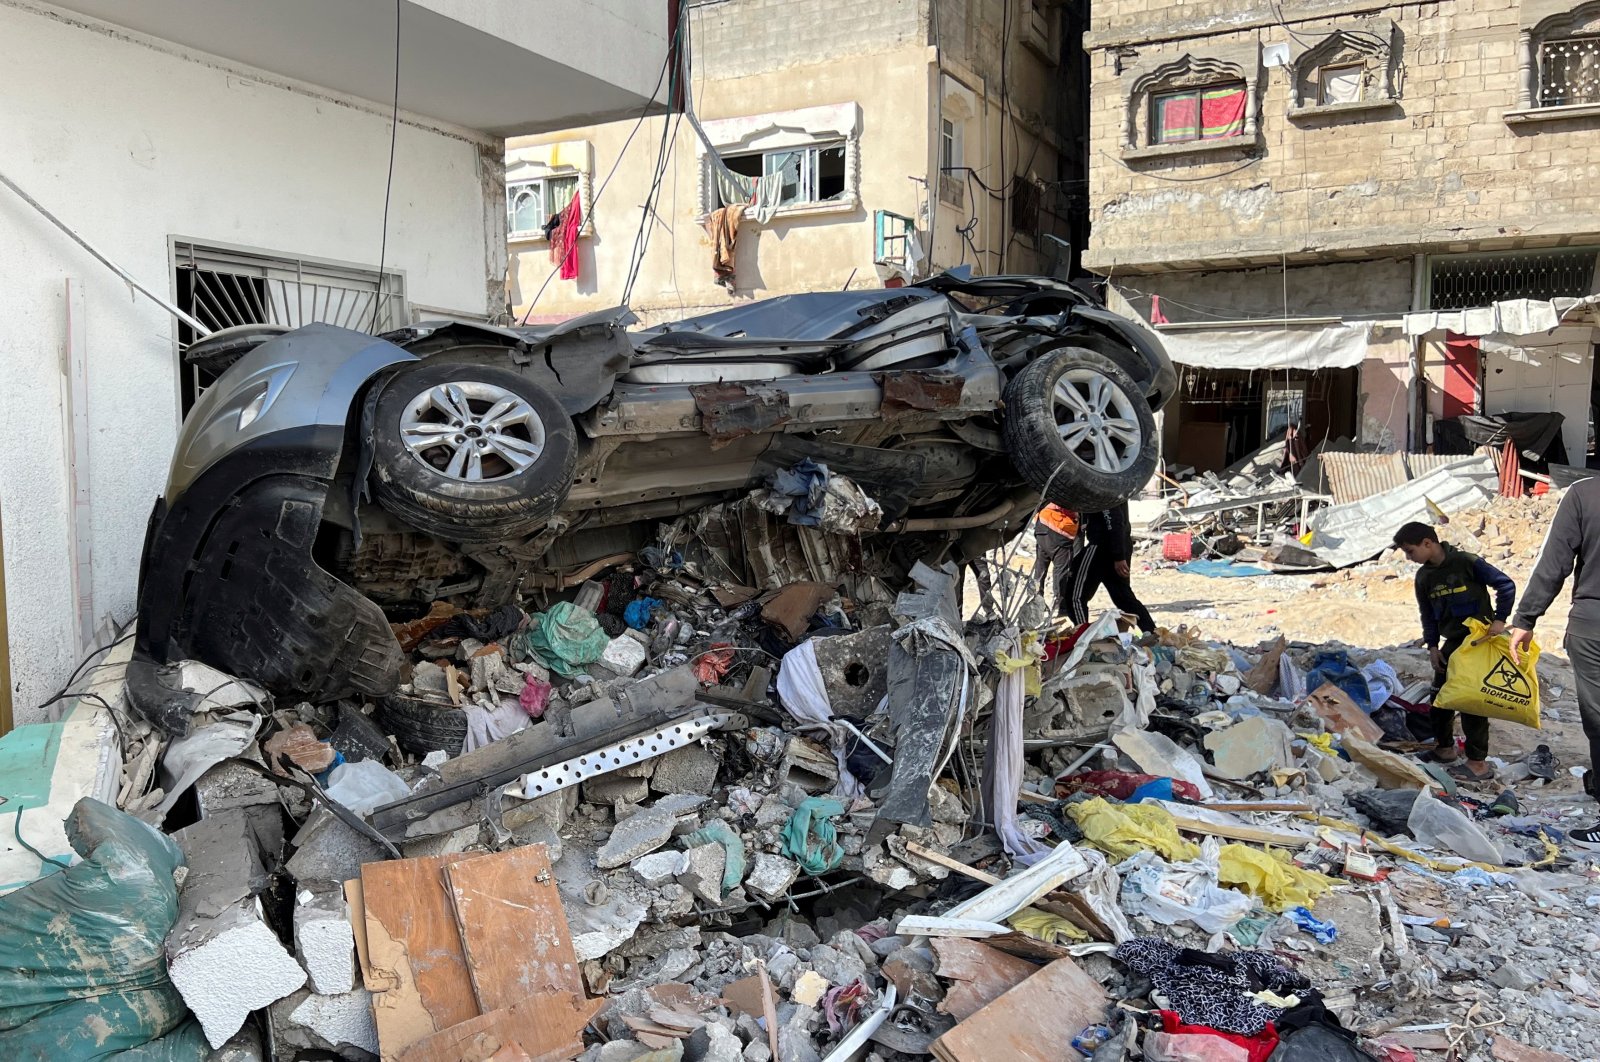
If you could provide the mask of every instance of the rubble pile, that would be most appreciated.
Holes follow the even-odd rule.
[[[82,863],[44,851],[0,901],[5,926],[68,878],[120,859],[145,875],[140,892],[102,902],[162,949],[130,958],[125,975],[102,970],[0,1005],[0,1056],[54,1041],[48,1008],[93,1006],[126,1045],[154,1040],[170,1058],[492,1060],[583,1058],[586,1062],[1057,1059],[1586,1059],[1600,1057],[1596,857],[1566,845],[1564,832],[1592,813],[1571,773],[1543,759],[1503,764],[1496,785],[1469,789],[1424,759],[1427,658],[1284,641],[1242,647],[1208,640],[1192,626],[1140,638],[1114,613],[1079,628],[1051,618],[1032,588],[999,563],[965,603],[956,567],[917,562],[904,583],[791,579],[761,590],[729,578],[729,542],[668,524],[657,544],[528,609],[465,610],[444,602],[394,627],[409,658],[403,686],[377,703],[296,704],[195,663],[180,678],[200,709],[179,722],[136,718],[104,674],[57,728],[110,720],[124,759],[121,782],[77,804],[99,840],[72,838]],[[154,992],[164,1004],[129,1024],[107,999]],[[1492,511],[1479,520],[1482,535],[1512,534]]]

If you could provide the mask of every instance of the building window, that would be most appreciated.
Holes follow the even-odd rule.
[[[578,174],[573,174],[518,181],[507,185],[508,234],[512,237],[533,237],[544,236],[546,223],[566,208],[578,190]]]
[[[1018,0],[1018,34],[1020,41],[1042,59],[1052,64],[1057,63],[1059,50],[1055,33],[1057,22],[1057,9],[1045,0]]]
[[[1152,113],[1150,128],[1150,144],[1169,144],[1230,138],[1242,135],[1245,127],[1245,109],[1246,89],[1243,81],[1178,91],[1153,94],[1151,99]]]
[[[739,191],[733,186],[739,177],[753,182],[780,175],[781,186],[775,216],[841,212],[859,207],[859,156],[860,108],[852,102],[755,116],[707,121],[702,124],[711,147],[696,145],[700,160],[700,209],[703,216],[729,203],[726,197]],[[735,176],[721,172],[717,161]],[[761,215],[763,222],[773,215]]]
[[[1584,248],[1443,256],[1430,259],[1428,308],[1434,310],[1457,310],[1487,307],[1497,302],[1519,299],[1549,300],[1560,297],[1582,297],[1593,293],[1597,248]]]
[[[845,194],[845,147],[842,143],[793,149],[721,156],[730,171],[750,178],[757,179],[777,174],[783,174],[780,207],[822,203],[837,199]]]
[[[1317,118],[1346,112],[1396,108],[1401,92],[1396,42],[1400,30],[1391,20],[1341,26],[1304,50],[1291,65],[1292,91],[1290,118]]]
[[[1214,54],[1198,55],[1189,52],[1174,57],[1152,56],[1140,65],[1129,82],[1125,102],[1122,157],[1128,160],[1254,148],[1259,138],[1258,88],[1260,72],[1260,45],[1252,44],[1220,46]]]
[[[1600,103],[1600,35],[1576,37],[1545,41],[1540,46],[1539,71],[1540,80],[1538,105],[1542,107]]]
[[[961,129],[957,123],[949,119],[942,119],[940,137],[940,168],[943,172],[960,168],[963,164]]]
[[[219,246],[204,246],[184,240],[173,242],[173,283],[176,305],[215,332],[238,325],[265,324],[294,328],[311,323],[323,323],[379,334],[409,323],[404,274],[386,269],[381,280],[377,270],[343,263]],[[199,366],[186,364],[180,374],[182,411],[186,413],[216,375]],[[177,325],[180,355],[199,337],[188,326]]]

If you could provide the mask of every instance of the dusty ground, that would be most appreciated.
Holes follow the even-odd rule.
[[[1415,568],[1396,549],[1371,562],[1341,571],[1242,578],[1213,578],[1186,573],[1162,559],[1158,543],[1140,548],[1133,569],[1133,586],[1160,625],[1175,629],[1186,624],[1207,639],[1229,642],[1248,652],[1283,635],[1291,642],[1317,646],[1335,642],[1348,646],[1363,663],[1373,654],[1387,660],[1406,680],[1430,676],[1413,589]],[[1564,766],[1587,765],[1587,746],[1580,727],[1570,666],[1562,646],[1570,599],[1565,591],[1538,625],[1536,639],[1543,649],[1539,666],[1544,728],[1540,732],[1512,724],[1494,722],[1491,753],[1513,763],[1540,742],[1549,744]],[[1522,592],[1559,496],[1496,499],[1485,508],[1458,514],[1439,532],[1446,541],[1480,554],[1507,573]],[[1032,565],[1029,537],[1013,565]],[[1580,791],[1576,781],[1566,777],[1553,791]],[[1102,590],[1092,607],[1109,607],[1109,599]]]

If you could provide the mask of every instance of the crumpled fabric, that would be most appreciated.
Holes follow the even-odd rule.
[[[719,844],[725,851],[724,869],[721,890],[724,896],[743,880],[746,867],[745,847],[742,838],[722,819],[715,819],[702,828],[682,837],[680,841],[685,850],[711,843]]]
[[[1289,908],[1285,913],[1299,928],[1313,935],[1318,942],[1324,944],[1332,943],[1338,936],[1338,929],[1333,923],[1317,919],[1306,907]]]
[[[837,830],[831,819],[844,813],[846,807],[838,801],[819,797],[809,797],[797,807],[781,831],[783,854],[798,861],[806,871],[814,875],[819,875],[835,869],[842,863],[845,854],[837,839]]]
[[[1261,1031],[1249,1036],[1226,1032],[1204,1025],[1192,1025],[1184,1022],[1178,1014],[1169,1010],[1162,1010],[1158,1012],[1162,1025],[1162,1031],[1169,1034],[1199,1034],[1219,1037],[1244,1050],[1248,1062],[1266,1062],[1279,1043],[1279,1037],[1276,1027],[1270,1022]]]
[[[1256,1034],[1278,1018],[1282,1011],[1252,999],[1250,994],[1265,988],[1281,994],[1309,988],[1311,982],[1266,952],[1246,950],[1212,955],[1190,949],[1182,949],[1159,938],[1137,938],[1118,945],[1113,956],[1134,971],[1147,977],[1183,1022],[1247,1036]]]
[[[1008,853],[1020,863],[1030,866],[1048,854],[1052,849],[1022,831],[1018,822],[1017,797],[1023,778],[1023,720],[1025,693],[1024,672],[1013,671],[1000,677],[992,711],[990,741],[985,753],[983,784],[983,807]],[[918,645],[937,640],[949,645],[948,622],[940,616],[928,616],[894,632],[898,642],[902,635],[913,631],[900,644],[914,653]],[[967,705],[965,696],[951,733],[958,736]],[[1018,630],[1009,626],[1004,633],[1011,646],[1018,646]],[[958,639],[956,643],[963,651],[966,645]],[[918,626],[927,628],[915,633]]]
[[[816,643],[814,639],[802,643],[782,656],[776,684],[780,702],[793,718],[810,728],[826,730],[829,745],[841,773],[837,791],[848,798],[864,793],[864,785],[849,768],[848,748],[857,739],[845,727],[834,719],[831,704],[815,653]]]
[[[1192,860],[1200,855],[1200,847],[1182,839],[1169,812],[1157,805],[1113,805],[1100,797],[1081,803],[1067,806],[1067,813],[1084,833],[1084,840],[1119,862],[1145,850],[1155,850],[1169,860]]]
[[[867,986],[859,978],[848,985],[831,987],[823,996],[822,1005],[830,1031],[835,1035],[842,1034],[855,1025],[859,1019],[860,1009],[868,994]]]
[[[530,725],[530,716],[522,708],[519,698],[504,697],[494,709],[476,702],[463,705],[462,710],[466,713],[468,726],[462,749],[464,754],[517,732]]]
[[[717,684],[727,673],[735,660],[735,648],[731,643],[714,642],[708,650],[698,656],[692,666],[698,682],[708,686]]]
[[[830,472],[826,465],[806,457],[789,468],[776,471],[767,477],[767,488],[752,492],[751,499],[758,509],[785,517],[790,524],[846,534],[877,529],[882,519],[882,508],[850,478]]]
[[[1016,930],[1030,937],[1051,943],[1063,945],[1085,941],[1090,938],[1086,932],[1065,918],[1029,906],[1017,912],[1007,919],[1007,924]]]
[[[1133,800],[1133,794],[1150,783],[1163,780],[1154,775],[1113,770],[1094,770],[1059,776],[1054,784],[1057,797],[1064,797],[1079,793],[1125,801]],[[1171,783],[1173,796],[1164,799],[1180,798],[1195,801],[1202,800],[1199,790],[1191,783],[1173,779],[1165,779]]]
[[[1269,909],[1277,914],[1296,906],[1311,907],[1319,896],[1340,884],[1338,880],[1294,865],[1289,856],[1280,850],[1263,850],[1240,844],[1223,845],[1219,859],[1219,879],[1222,884],[1236,887],[1260,900]]]
[[[547,708],[553,691],[553,685],[531,673],[525,676],[525,685],[518,695],[518,703],[531,719],[541,719]]]
[[[528,616],[515,605],[507,604],[495,610],[481,620],[466,612],[457,613],[432,633],[431,639],[461,638],[470,637],[485,643],[498,642],[516,632]]]
[[[1345,650],[1325,650],[1316,654],[1306,675],[1305,684],[1307,693],[1313,693],[1324,684],[1332,684],[1349,696],[1353,702],[1365,712],[1370,714],[1375,706],[1366,676],[1350,662],[1348,654]]]
[[[734,173],[718,160],[714,160],[714,168],[720,200],[725,205],[748,204],[747,215],[760,224],[767,224],[782,202],[783,174],[779,172],[756,178]]]
[[[583,666],[600,660],[609,639],[592,613],[569,602],[558,602],[547,611],[530,617],[530,624],[514,639],[511,647],[514,659],[525,660],[531,657],[550,670],[569,679],[580,673]]]
[[[648,627],[656,611],[663,606],[663,601],[652,597],[640,597],[630,602],[624,610],[623,618],[628,627],[637,630],[643,630]]]

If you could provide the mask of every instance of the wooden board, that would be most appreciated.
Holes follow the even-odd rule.
[[[1330,682],[1319,687],[1308,696],[1305,703],[1314,710],[1329,731],[1341,735],[1351,731],[1365,740],[1375,743],[1383,740],[1383,731],[1346,693]]]
[[[1067,957],[1051,963],[967,1018],[932,1044],[932,1054],[942,1062],[988,1062],[1002,1058],[1013,1062],[1082,1062],[1082,1056],[1070,1044],[1072,1037],[1086,1026],[1102,1022],[1111,1001],[1099,984]]]
[[[584,990],[566,918],[546,847],[535,843],[447,867],[445,871],[475,996],[483,1013],[503,1009],[534,996],[563,992],[582,998]]]
[[[931,942],[938,959],[937,975],[953,983],[938,1009],[961,1022],[1042,968],[1038,965],[977,942],[956,938],[939,938]]]
[[[361,878],[357,877],[343,882],[343,890],[347,906],[346,911],[352,930],[356,951],[358,964],[364,988],[375,980],[370,964],[365,907]]]
[[[907,841],[906,850],[912,855],[978,881],[991,885],[999,884],[1002,879],[992,874],[973,867],[954,859],[943,853],[914,841]]]
[[[1255,826],[1244,823],[1216,823],[1203,819],[1173,814],[1173,822],[1180,832],[1259,844],[1299,848],[1314,839],[1300,833]]]
[[[452,904],[443,876],[445,866],[474,859],[481,853],[462,854],[370,863],[361,866],[362,899],[366,912],[368,967],[363,973],[368,989],[373,992],[372,1005],[383,1057],[392,1058],[412,1043],[481,1014],[472,986]]]
[[[548,993],[524,999],[509,1007],[485,1013],[418,1041],[394,1057],[396,1062],[488,1062],[492,1059],[525,1057],[534,1062],[564,1062],[583,1052],[582,1031],[604,1003],[605,999],[584,1000],[581,995]],[[521,1057],[507,1049],[513,1046],[521,1049]]]

